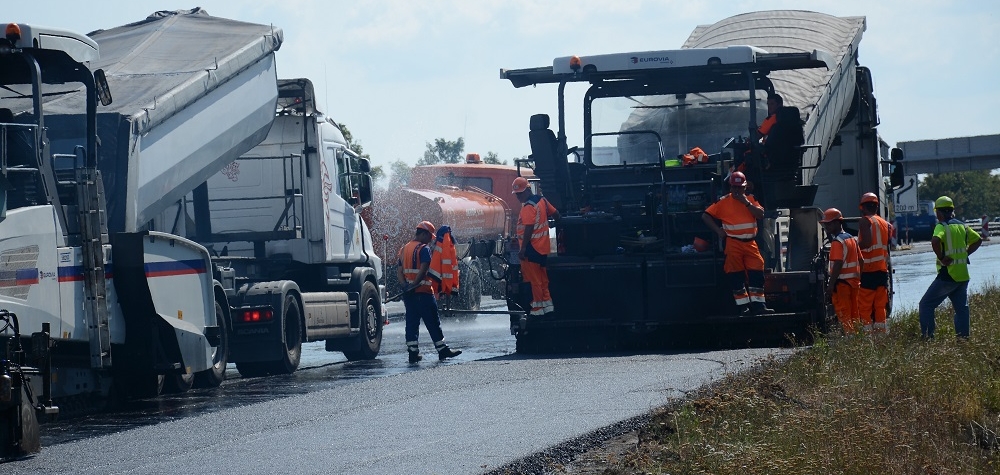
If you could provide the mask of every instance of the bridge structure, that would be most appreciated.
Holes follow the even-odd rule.
[[[903,159],[902,163],[905,175],[948,173],[1000,168],[1000,134],[977,136],[911,141],[897,143],[897,147],[903,151]]]

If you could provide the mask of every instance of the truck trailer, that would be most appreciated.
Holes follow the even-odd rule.
[[[551,132],[547,114],[532,115],[528,126],[534,172],[541,180],[545,195],[560,211],[558,252],[546,262],[555,316],[512,316],[511,327],[520,352],[566,347],[644,346],[698,341],[730,345],[767,344],[808,340],[811,329],[824,330],[831,314],[825,290],[828,251],[819,221],[822,208],[837,207],[849,217],[857,217],[859,199],[865,191],[878,193],[884,216],[891,189],[888,181],[889,149],[876,133],[878,124],[870,73],[856,62],[865,18],[842,18],[802,11],[770,11],[740,15],[696,29],[682,49],[555,58],[551,66],[500,71],[515,87],[557,84],[558,132]],[[765,295],[775,314],[739,316],[723,267],[724,255],[719,238],[700,221],[705,208],[727,192],[726,178],[732,170],[745,170],[754,194],[766,211],[757,240],[765,261]],[[566,90],[580,83],[587,88],[582,97],[582,146],[569,148],[565,120]],[[758,131],[765,97],[776,92],[784,95],[785,134],[772,133],[762,144]],[[530,286],[523,282],[515,260],[507,276],[508,308],[524,311],[530,301]],[[707,160],[685,162],[682,157],[696,147],[707,152]],[[711,243],[707,249],[694,246],[699,240]]]

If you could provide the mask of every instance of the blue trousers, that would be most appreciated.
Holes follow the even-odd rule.
[[[968,281],[962,282],[949,282],[935,278],[919,302],[919,318],[922,337],[933,337],[935,326],[934,311],[946,298],[950,299],[955,312],[954,323],[956,334],[961,337],[968,337],[970,333],[970,311],[968,303]]]
[[[406,314],[405,323],[405,338],[408,346],[416,347],[420,322],[422,319],[434,343],[444,341],[444,336],[442,331],[435,297],[431,294],[425,293],[409,293],[402,296]]]

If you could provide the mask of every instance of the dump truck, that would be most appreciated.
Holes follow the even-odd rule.
[[[380,247],[383,259],[387,266],[387,290],[391,296],[401,290],[395,279],[396,252],[411,239],[418,223],[426,219],[437,226],[449,224],[456,242],[460,278],[458,295],[446,297],[441,303],[443,312],[470,317],[480,308],[483,294],[502,299],[503,292],[502,277],[505,271],[504,260],[496,257],[511,234],[517,218],[512,211],[521,207],[512,194],[512,182],[519,174],[517,166],[484,163],[478,154],[469,153],[464,163],[449,163],[417,166],[413,168],[408,184],[402,189],[384,190],[378,200],[379,205],[372,213],[373,227],[383,234],[384,241]]]
[[[559,348],[640,347],[694,341],[732,345],[781,343],[784,339],[807,340],[812,328],[825,329],[831,314],[825,287],[828,248],[819,221],[824,207],[840,208],[856,231],[859,197],[866,192],[878,193],[884,217],[891,190],[888,168],[902,157],[877,136],[878,120],[870,72],[858,63],[858,48],[865,25],[864,17],[838,17],[796,10],[748,13],[696,28],[681,49],[559,57],[549,66],[501,71],[501,77],[516,87],[557,84],[558,126],[554,133],[545,114],[531,116],[528,133],[534,174],[540,178],[547,199],[560,210],[557,251],[546,263],[555,313],[544,316],[525,315],[531,295],[514,258],[507,274],[507,300],[518,351],[531,352]],[[766,209],[757,240],[766,263],[765,295],[775,314],[739,316],[723,266],[722,244],[700,219],[705,208],[727,192],[726,176],[734,170],[745,170],[755,196]],[[762,144],[758,130],[767,96],[776,92],[784,96],[786,124],[794,124],[782,138],[773,133]],[[569,148],[566,122],[567,90],[582,85],[582,146]],[[706,152],[703,160],[683,160],[696,147]],[[694,248],[699,239],[711,243],[706,250]]]

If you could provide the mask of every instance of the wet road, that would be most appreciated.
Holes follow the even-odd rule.
[[[406,363],[401,304],[395,303],[386,306],[391,322],[384,330],[384,340],[379,359],[372,361],[348,362],[341,353],[326,352],[322,342],[304,344],[300,369],[292,375],[242,379],[232,364],[228,370],[228,379],[221,387],[210,390],[193,390],[184,394],[163,396],[154,399],[130,402],[128,406],[114,412],[97,414],[46,424],[43,428],[43,446],[48,447],[149,425],[178,420],[268,401],[341,387],[348,384],[439,367],[508,356],[515,352],[515,340],[509,333],[509,321],[507,315],[481,315],[471,320],[444,319],[443,325],[447,342],[453,347],[465,351],[458,359],[442,363],[436,361],[427,331],[421,326],[421,344],[426,360],[416,366]],[[912,251],[894,255],[896,299],[895,309],[914,308],[935,274],[928,243],[917,243]],[[977,289],[989,281],[1000,282],[1000,246],[985,245],[972,258],[972,290]],[[500,309],[504,303],[485,298],[484,309]]]
[[[505,315],[480,315],[473,319],[446,318],[441,320],[446,342],[454,348],[463,350],[463,354],[451,361],[439,362],[426,330],[421,324],[420,345],[426,360],[416,365],[409,365],[406,355],[402,304],[397,302],[386,305],[390,324],[384,327],[382,346],[378,360],[350,362],[339,352],[326,352],[324,342],[304,343],[299,369],[292,375],[242,378],[232,363],[228,366],[227,379],[219,388],[199,390],[195,389],[182,394],[163,395],[157,398],[130,402],[119,410],[63,420],[43,425],[42,442],[43,447],[116,432],[131,428],[164,422],[285,397],[339,387],[360,380],[378,378],[445,365],[492,358],[515,353],[515,341],[509,332],[509,317]],[[505,303],[485,297],[482,302],[483,311],[505,309]]]

